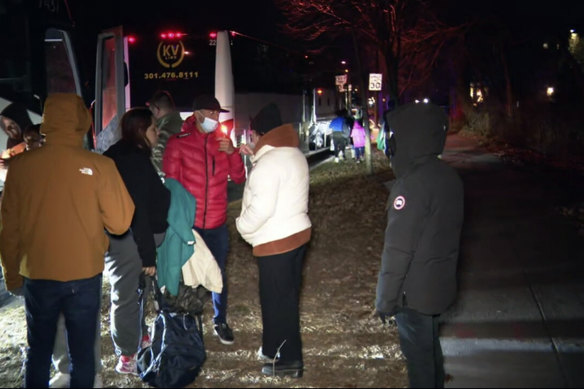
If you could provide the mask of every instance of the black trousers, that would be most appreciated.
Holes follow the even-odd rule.
[[[258,257],[259,275],[259,289],[263,328],[262,343],[262,350],[265,356],[274,357],[279,349],[281,362],[302,361],[302,347],[300,334],[299,311],[299,297],[302,278],[302,265],[306,249],[304,245],[296,249],[285,253],[270,256]]]
[[[334,142],[335,150],[335,157],[339,157],[339,151],[343,151],[344,154],[347,145],[348,139],[344,136],[342,132],[334,132],[333,131],[332,136]]]
[[[408,375],[411,388],[444,388],[444,377],[443,356],[441,346],[439,340],[439,328],[438,319],[439,315],[425,315],[411,309],[405,308],[401,308],[395,317],[398,327],[401,349],[407,360]]]

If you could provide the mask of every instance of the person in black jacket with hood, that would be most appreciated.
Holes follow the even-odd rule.
[[[448,120],[442,108],[432,104],[408,103],[387,114],[385,120],[389,123],[390,135],[389,145],[391,166],[396,176],[388,201],[388,218],[377,288],[376,309],[383,322],[394,314],[397,323],[401,348],[407,360],[410,387],[444,387],[443,357],[438,335],[438,318],[454,301],[457,288],[456,273],[463,216],[463,185],[458,173],[439,158],[445,143]]]
[[[158,132],[153,115],[148,108],[131,108],[122,116],[121,123],[122,138],[103,154],[113,159],[134,202],[136,208],[129,232],[122,236],[109,235],[110,245],[106,258],[106,265],[111,285],[111,332],[116,354],[121,356],[115,370],[123,374],[137,374],[136,363],[136,353],[150,342],[144,318],[144,299],[138,292],[142,275],[154,276],[156,272],[156,248],[162,241],[168,225],[167,216],[170,203],[170,193],[163,184],[150,158],[152,149],[157,144]]]

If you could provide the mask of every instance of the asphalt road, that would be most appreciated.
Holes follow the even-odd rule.
[[[442,318],[441,341],[444,350],[446,372],[452,376],[446,387],[584,387],[584,237],[573,220],[561,215],[557,208],[569,201],[584,200],[584,180],[528,166],[515,167],[502,163],[499,158],[478,147],[472,140],[455,135],[449,137],[444,158],[459,170],[465,184],[465,219],[461,243],[459,296],[457,302]]]

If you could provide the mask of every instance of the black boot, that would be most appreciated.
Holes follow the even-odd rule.
[[[271,376],[291,376],[294,378],[298,378],[302,377],[303,373],[303,363],[300,361],[283,361],[279,360],[278,362],[264,364],[262,368],[262,373]]]

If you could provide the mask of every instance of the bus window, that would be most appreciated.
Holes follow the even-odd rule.
[[[45,55],[47,75],[47,93],[75,93],[81,95],[77,74],[75,70],[75,63],[70,40],[66,32],[49,27],[45,34]]]

